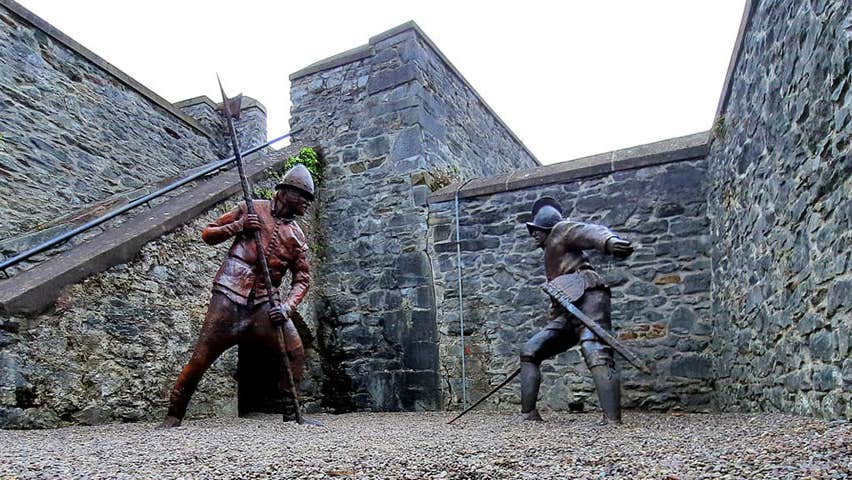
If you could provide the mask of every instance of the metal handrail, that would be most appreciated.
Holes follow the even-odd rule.
[[[236,155],[214,163],[196,173],[149,194],[141,197],[115,210],[62,234],[57,236],[0,263],[0,269],[9,279],[6,269],[18,263],[64,242],[88,230],[104,223],[130,210],[157,198],[224,166],[235,161]],[[298,131],[285,134],[265,143],[241,152],[242,156],[249,155],[291,136]]]

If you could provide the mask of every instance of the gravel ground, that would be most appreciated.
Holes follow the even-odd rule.
[[[325,427],[307,427],[281,423],[278,416],[265,415],[248,418],[220,418],[186,422],[182,428],[155,431],[152,423],[119,424],[40,431],[0,431],[0,480],[23,478],[173,478],[194,479],[243,478],[358,479],[391,478],[415,479],[578,478],[682,479],[701,478],[852,478],[852,424],[780,415],[687,415],[626,412],[624,426],[613,428],[596,426],[597,414],[549,414],[547,423],[513,423],[512,416],[473,412],[450,427],[444,423],[450,415],[437,413],[366,413],[315,416]]]

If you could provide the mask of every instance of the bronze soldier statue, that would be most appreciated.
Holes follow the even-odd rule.
[[[179,376],[171,393],[168,413],[160,427],[165,428],[179,426],[184,416],[190,399],[204,373],[225,350],[241,342],[257,343],[289,356],[294,385],[298,389],[304,367],[305,354],[300,337],[290,317],[309,289],[310,278],[305,235],[295,221],[295,217],[303,215],[314,198],[314,185],[310,172],[300,163],[287,172],[280,183],[275,187],[276,193],[271,201],[254,201],[255,215],[248,214],[244,202],[209,225],[202,232],[202,240],[212,246],[236,237],[227,256],[213,280],[213,294],[205,319],[191,357]],[[253,237],[253,231],[260,231],[273,286],[279,287],[287,271],[291,272],[291,283],[289,293],[283,301],[277,301],[278,308],[270,311],[266,290],[259,266],[257,249]],[[282,352],[274,329],[283,324],[286,352]],[[283,392],[287,380],[282,377],[279,387]]]
[[[560,276],[563,284],[574,286],[578,298],[572,299],[579,309],[604,329],[611,330],[611,294],[608,286],[594,269],[583,251],[593,249],[623,258],[631,254],[635,248],[630,242],[621,238],[604,226],[577,222],[563,218],[561,205],[553,198],[543,197],[533,205],[533,221],[527,223],[529,233],[544,252],[545,273],[548,283]],[[544,360],[563,352],[579,343],[584,359],[592,374],[603,413],[602,423],[621,423],[620,379],[614,365],[613,349],[580,322],[552,298],[550,321],[542,330],[527,341],[521,352],[521,384],[522,420],[542,421],[536,406],[541,380],[540,364]]]

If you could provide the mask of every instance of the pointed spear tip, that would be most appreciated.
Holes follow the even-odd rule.
[[[222,98],[222,111],[225,116],[229,118],[233,114],[230,110],[229,99],[226,94],[222,85],[221,80],[217,71],[216,75],[217,81],[219,85]]]
[[[218,74],[219,73],[216,73],[217,81],[220,88],[221,93],[223,98],[223,100],[227,100],[227,97],[224,91],[221,80]]]

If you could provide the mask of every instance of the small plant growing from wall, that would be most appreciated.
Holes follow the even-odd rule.
[[[280,182],[287,170],[300,163],[306,167],[312,176],[316,186],[318,186],[321,180],[321,162],[317,153],[313,148],[307,147],[301,149],[297,155],[289,157],[281,169],[270,174],[269,178],[275,183]],[[255,186],[252,193],[255,198],[268,200],[272,199],[275,194],[274,188]]]
[[[266,187],[259,187],[257,186],[253,188],[252,193],[253,198],[260,199],[271,200],[275,193],[274,189]]]
[[[434,192],[455,182],[460,180],[461,176],[459,167],[455,163],[446,167],[441,168],[437,168],[429,173],[431,177],[430,181],[428,183],[430,190]]]
[[[725,116],[723,115],[717,118],[712,127],[711,132],[711,140],[720,139],[724,139],[726,132],[725,120]]]
[[[298,155],[288,158],[283,170],[285,172],[297,164],[301,163],[306,167],[311,174],[315,183],[318,184],[321,180],[321,164],[317,152],[312,148],[306,147],[301,149]]]

